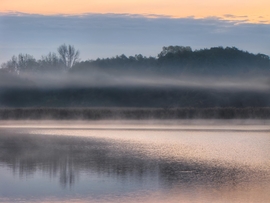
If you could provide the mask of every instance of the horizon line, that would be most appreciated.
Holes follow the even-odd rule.
[[[72,13],[31,13],[23,12],[12,10],[8,10],[6,11],[0,11],[0,16],[18,16],[16,17],[25,16],[32,16],[53,17],[77,17],[98,16],[109,16],[122,17],[139,18],[160,19],[188,19],[199,20],[212,19],[221,21],[225,21],[237,24],[253,24],[270,25],[270,19],[266,20],[264,17],[260,16],[256,17],[258,18],[257,20],[253,19],[250,19],[250,17],[246,15],[239,16],[231,14],[225,14],[218,16],[211,15],[207,16],[196,16],[192,15],[182,16],[176,16],[163,14],[145,13],[133,13],[103,12],[105,13],[99,12],[101,13],[94,12]]]

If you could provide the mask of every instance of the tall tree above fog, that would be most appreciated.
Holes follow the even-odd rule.
[[[57,50],[58,50],[59,56],[60,54],[60,59],[63,63],[67,69],[69,69],[73,67],[79,59],[79,51],[74,48],[74,46],[70,45],[62,44],[64,45],[60,45]]]

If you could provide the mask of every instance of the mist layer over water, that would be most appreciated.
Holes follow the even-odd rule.
[[[114,121],[84,122],[71,121],[67,122],[0,122],[0,202],[7,202],[112,202],[243,202],[270,202],[270,176],[270,134],[269,121],[246,122],[236,121],[232,123],[219,121],[193,121],[193,123],[186,121],[134,121],[118,122]]]
[[[219,76],[188,74],[170,74],[149,72],[135,71],[106,71],[91,69],[92,73],[86,72],[82,72],[69,74],[65,73],[49,73],[35,74],[28,72],[22,74],[21,78],[11,78],[4,75],[0,75],[1,79],[0,84],[0,88],[34,88],[32,87],[41,88],[57,89],[62,88],[86,88],[109,87],[120,87],[128,88],[135,87],[176,88],[185,88],[206,89],[223,90],[246,91],[252,91],[269,92],[270,88],[269,76],[263,74],[247,76],[237,75],[231,76]]]

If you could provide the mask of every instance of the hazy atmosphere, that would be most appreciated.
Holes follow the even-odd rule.
[[[147,203],[270,203],[270,68],[270,0],[245,1],[241,0],[192,0],[188,1],[162,0],[108,0],[104,1],[90,0],[0,0],[0,188],[0,202],[11,203],[59,202],[122,203],[138,202]]]
[[[98,2],[79,0],[75,3],[68,1],[39,1],[34,4],[25,0],[3,1],[0,11],[0,61],[1,65],[0,98],[0,106],[4,108],[11,107],[33,107],[37,108],[50,107],[88,107],[121,107],[184,108],[188,107],[201,108],[264,108],[270,106],[270,81],[269,77],[270,65],[270,41],[268,40],[270,32],[270,19],[266,8],[270,3],[263,0],[254,2],[238,1],[203,1],[193,0],[188,3],[184,2],[164,1],[136,1],[122,2],[115,0],[103,2]]]
[[[270,6],[268,1],[261,0],[256,2],[238,1],[201,1],[193,0],[188,3],[171,1],[129,1],[125,3],[111,0],[104,3],[99,2],[77,1],[41,1],[35,2],[23,0],[5,0],[1,2],[0,19],[0,47],[1,51],[0,62],[4,62],[14,54],[25,53],[33,55],[37,58],[43,54],[56,49],[59,44],[68,43],[75,45],[81,52],[81,59],[86,60],[113,56],[123,54],[130,55],[141,54],[155,57],[162,46],[177,45],[190,46],[194,49],[208,48],[218,46],[234,46],[253,53],[259,53],[270,54],[270,43],[268,39],[270,32],[270,19],[268,10]],[[64,2],[65,6],[57,6]]]

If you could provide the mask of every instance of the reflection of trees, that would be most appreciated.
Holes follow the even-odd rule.
[[[150,175],[161,180],[162,183],[168,186],[179,185],[184,184],[184,185],[197,183],[205,184],[209,183],[214,184],[231,184],[232,186],[243,180],[248,178],[247,173],[242,170],[235,168],[212,167],[194,162],[185,162],[157,159],[152,159],[143,155],[143,153],[134,150],[135,144],[115,142],[109,142],[104,140],[80,138],[72,137],[40,135],[19,135],[7,133],[2,130],[0,132],[0,162],[12,168],[14,173],[18,173],[22,176],[30,175],[38,171],[44,172],[54,178],[59,178],[61,185],[65,186],[74,184],[79,175],[82,171],[91,173],[92,172],[110,176],[116,176],[124,179],[133,176],[136,180],[140,180]]]
[[[78,177],[81,171],[89,172],[104,173],[110,176],[119,176],[124,177],[130,175],[134,175],[139,178],[143,176],[147,170],[154,169],[154,165],[152,163],[148,163],[144,160],[137,157],[130,157],[133,155],[120,150],[120,146],[116,145],[100,140],[87,139],[71,137],[44,136],[40,135],[35,136],[27,135],[13,135],[0,132],[0,161],[13,169],[14,173],[19,173],[20,176],[28,176],[38,171],[46,172],[50,177],[59,177],[60,183],[64,186],[73,184]]]

